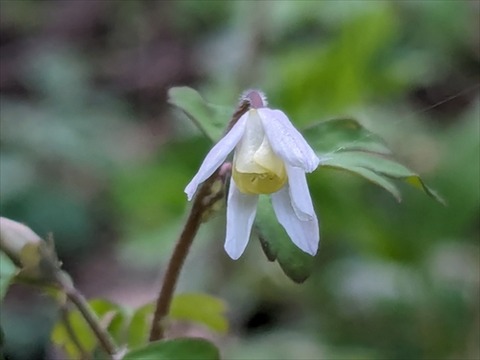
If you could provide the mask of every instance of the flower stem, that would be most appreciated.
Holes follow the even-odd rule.
[[[215,182],[220,180],[224,183],[229,172],[228,167],[218,169],[201,185],[194,200],[189,216],[169,261],[162,285],[156,301],[156,305],[149,338],[150,342],[162,339],[164,336],[164,319],[168,314],[178,279],[189,250],[200,226],[207,216],[212,206],[224,196],[223,190],[225,186],[222,186],[222,191],[218,191],[213,190]],[[225,130],[226,135],[245,112],[249,110],[250,104],[249,99],[241,99],[232,117]]]
[[[162,322],[168,314],[173,296],[180,273],[193,241],[202,222],[203,216],[205,212],[212,204],[215,200],[219,201],[219,196],[211,197],[211,186],[217,178],[218,170],[201,186],[192,206],[189,216],[169,261],[162,285],[157,300],[149,340],[154,341],[164,338],[164,327]]]

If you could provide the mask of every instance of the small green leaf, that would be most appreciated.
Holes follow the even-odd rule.
[[[322,166],[332,167],[349,171],[357,174],[383,187],[400,200],[400,195],[398,191],[388,179],[401,180],[423,191],[440,203],[445,204],[444,200],[433,190],[424,183],[420,176],[401,164],[392,159],[386,157],[371,153],[356,151],[348,151],[346,152],[340,152],[329,155],[327,159],[322,162]],[[381,181],[379,177],[383,177],[386,181]]]
[[[100,299],[96,299],[89,302],[92,309],[112,336],[116,339],[121,338],[125,316],[119,306],[105,300]],[[83,349],[91,354],[97,347],[97,342],[95,337],[92,333],[91,329],[84,319],[80,314],[78,310],[74,310],[69,313],[68,320],[72,329],[79,341]],[[51,339],[53,343],[64,348],[68,355],[72,358],[79,358],[81,355],[77,347],[70,337],[68,332],[63,322],[59,321],[54,327],[51,334]]]
[[[154,303],[149,303],[137,309],[134,313],[131,319],[130,324],[128,328],[128,340],[127,338],[129,348],[135,348],[140,346],[148,342],[149,333],[151,325],[151,319],[154,309]]]
[[[370,169],[356,166],[350,166],[330,165],[325,166],[335,168],[341,170],[345,170],[354,174],[358,175],[375,184],[382,187],[393,195],[398,202],[402,201],[401,200],[401,193],[393,182],[383,176],[376,173]]]
[[[221,137],[224,130],[231,115],[228,109],[207,103],[196,90],[188,87],[174,87],[169,89],[168,93],[169,99],[168,98],[169,103],[181,109],[195,124],[204,134],[214,142],[216,142]]]
[[[268,259],[271,261],[277,260],[283,271],[290,279],[297,283],[302,283],[308,278],[312,270],[314,257],[302,251],[292,242],[283,228],[278,222],[274,213],[268,197],[260,196],[255,223],[255,226],[264,251]]]
[[[366,129],[355,119],[335,119],[318,123],[305,129],[303,135],[322,160],[321,165],[327,167],[348,171],[364,178],[383,188],[389,192],[399,201],[401,200],[400,192],[391,180],[402,180],[420,189],[440,203],[444,204],[444,200],[433,190],[424,183],[420,176],[389,157],[391,153],[382,138]]]
[[[141,348],[135,349],[126,354],[123,360],[204,360],[216,360],[221,358],[218,350],[213,344],[206,340],[198,338],[178,338],[178,339],[153,342]]]
[[[224,301],[215,297],[206,294],[196,293],[186,293],[175,296],[172,302],[169,315],[171,319],[192,321],[204,324],[213,330],[222,333],[226,333],[228,329],[228,322],[226,316],[225,317],[226,307]]]
[[[340,151],[364,151],[382,154],[390,154],[390,151],[382,138],[366,129],[356,120],[348,118],[339,118],[320,122],[305,129],[302,132],[308,143],[319,153],[323,155]]]
[[[8,289],[13,278],[14,278],[18,271],[17,267],[15,265],[5,253],[0,251],[0,302],[2,301]]]
[[[78,312],[73,312],[68,315],[68,320],[72,329],[79,341],[83,349],[90,353],[94,350],[96,344],[94,336],[91,334],[90,329],[85,321]],[[75,343],[71,339],[68,331],[63,322],[58,321],[54,327],[51,334],[51,339],[54,344],[60,347],[62,347],[70,358],[80,358],[81,354]]]

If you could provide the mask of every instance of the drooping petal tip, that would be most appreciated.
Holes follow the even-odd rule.
[[[192,180],[186,187],[184,191],[186,193],[188,202],[189,201],[191,201],[199,185],[197,181],[193,181],[196,179],[192,179]]]
[[[224,248],[228,255],[234,260],[238,259],[243,253],[248,243],[256,212],[258,199],[258,195],[249,195],[241,193],[237,187],[233,179],[231,179],[227,203],[227,221],[226,238]]]
[[[293,207],[288,189],[285,188],[272,195],[272,203],[274,211],[280,223],[284,228],[294,244],[303,251],[313,256],[317,253],[319,242],[319,227],[317,218],[314,212],[311,220],[303,221],[297,217]]]
[[[315,218],[315,212],[307,182],[305,172],[303,169],[290,166],[287,166],[286,171],[287,171],[289,192],[291,203],[297,217],[303,221],[309,221]]]

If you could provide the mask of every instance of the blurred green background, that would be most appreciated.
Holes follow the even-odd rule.
[[[186,85],[196,88],[209,102],[233,109],[242,90],[254,87],[266,91],[272,107],[284,110],[298,127],[339,116],[352,116],[386,139],[401,161],[420,173],[449,203],[444,208],[420,192],[403,186],[404,200],[400,205],[387,193],[349,174],[320,168],[308,178],[321,223],[321,244],[313,275],[302,285],[293,284],[275,263],[269,263],[253,238],[241,260],[231,261],[223,251],[224,215],[218,216],[201,229],[181,278],[178,291],[203,291],[227,300],[231,325],[229,335],[220,337],[193,327],[182,328],[182,333],[211,336],[227,359],[480,359],[480,223],[480,99],[480,3],[476,1],[112,1],[76,0],[66,1],[0,0],[0,200],[0,215],[25,223],[43,237],[52,232],[64,266],[89,298],[104,297],[134,308],[152,300],[189,205],[182,190],[198,168],[210,145],[181,113],[166,104],[168,87]],[[33,290],[19,285],[12,287],[1,309],[1,324],[5,332],[7,360],[61,359],[47,338],[58,315],[52,301]]]

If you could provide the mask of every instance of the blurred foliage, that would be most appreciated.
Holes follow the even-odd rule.
[[[124,359],[143,359],[152,358],[159,359],[214,358],[218,357],[216,347],[205,340],[201,341],[194,338],[184,339],[177,342],[160,341],[148,344],[148,339],[154,307],[152,302],[132,311],[128,311],[111,302],[100,299],[90,300],[89,305],[103,326],[117,343],[122,347],[122,352],[129,350],[125,355]],[[185,293],[174,297],[168,317],[169,322],[179,321],[200,323],[217,332],[224,334],[228,328],[228,322],[225,316],[225,304],[217,298],[203,294]],[[51,334],[51,339],[53,343],[63,349],[70,359],[84,358],[92,355],[96,358],[104,356],[95,337],[87,323],[78,310],[73,310],[65,313],[55,325]]]
[[[225,358],[373,358],[478,358],[480,272],[479,227],[480,195],[479,10],[475,1],[177,1],[0,1],[0,214],[30,225],[42,238],[52,231],[60,257],[90,295],[107,297],[122,294],[122,306],[135,307],[155,297],[156,277],[151,273],[164,265],[179,231],[187,205],[183,190],[211,145],[185,117],[167,105],[167,88],[186,85],[197,88],[206,101],[232,110],[244,88],[257,87],[265,91],[273,107],[283,109],[299,128],[337,117],[353,118],[385,140],[394,154],[442,194],[449,206],[443,207],[405,186],[401,205],[371,184],[346,173],[320,170],[307,178],[321,224],[322,243],[309,280],[299,287],[286,280],[280,268],[266,261],[258,244],[252,241],[242,259],[232,263],[223,252],[224,222],[221,216],[203,227],[195,243],[178,288],[211,293],[227,300],[231,322],[230,333],[216,342]],[[1,308],[1,327],[5,334],[5,353],[8,360],[63,358],[46,341],[55,319],[51,305],[17,288],[8,293]],[[94,282],[104,276],[105,283]]]
[[[17,273],[17,269],[12,261],[2,252],[0,254],[0,301],[2,300],[10,284],[10,282]]]
[[[84,355],[82,351],[89,354],[98,349],[97,341],[88,325],[84,319],[77,310],[70,312],[62,321],[57,323],[53,329],[51,335],[51,339],[54,344],[64,349],[69,358],[73,359],[82,358]],[[98,317],[103,325],[116,340],[120,340],[124,334],[123,329],[126,317],[119,306],[101,299],[97,299],[90,301],[91,308]],[[70,331],[75,334],[78,344],[75,344],[71,339]],[[68,321],[68,325],[64,324]]]
[[[169,340],[151,343],[145,347],[134,350],[127,354],[124,358],[126,360],[180,360],[187,359],[196,360],[209,359],[216,360],[221,359],[217,349],[210,343],[202,339],[188,338],[180,339]]]
[[[226,309],[225,303],[219,299],[205,294],[197,293],[186,293],[175,296],[172,302],[169,315],[170,319],[177,320],[192,321],[204,324],[209,328],[220,333],[226,333],[228,329],[228,322],[225,317]]]

